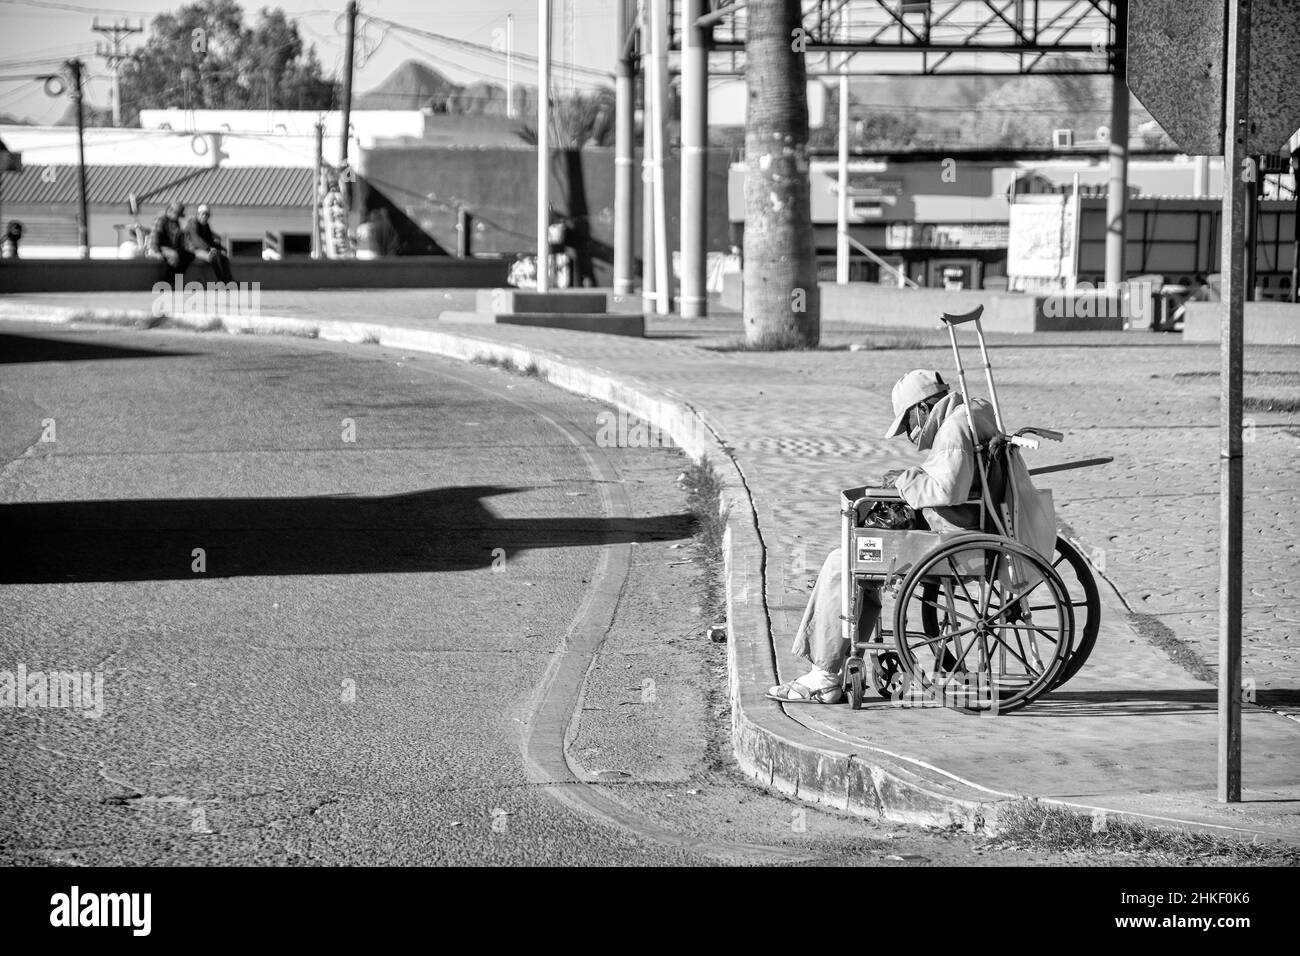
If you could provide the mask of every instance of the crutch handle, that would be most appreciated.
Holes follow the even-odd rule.
[[[940,317],[942,322],[948,325],[958,325],[977,320],[981,317],[984,307],[983,305],[979,305],[969,312],[961,314],[956,314],[942,313]]]

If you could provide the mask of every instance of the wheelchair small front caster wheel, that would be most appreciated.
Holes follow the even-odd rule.
[[[894,696],[895,692],[901,688],[904,677],[898,656],[892,652],[881,652],[874,657],[872,663],[872,685],[878,695],[883,698],[890,699]]]
[[[865,682],[862,661],[855,658],[846,662],[843,684],[844,692],[851,709],[856,710],[861,709],[865,693]]]
[[[865,682],[861,670],[854,670],[849,676],[847,691],[847,698],[851,709],[858,710],[862,708],[865,690]]]

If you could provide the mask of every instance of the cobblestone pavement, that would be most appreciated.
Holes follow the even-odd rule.
[[[1116,586],[1149,638],[1180,641],[1194,652],[1200,676],[1212,679],[1218,664],[1218,349],[1155,333],[1055,333],[989,336],[991,359],[1007,426],[1040,424],[1066,431],[1066,442],[1026,453],[1030,467],[1099,456],[1114,456],[1111,465],[1044,476],[1039,486],[1053,488],[1059,519],[1077,534],[1096,567]],[[650,318],[649,329],[656,346],[651,368],[643,340],[515,327],[461,326],[467,333],[548,348],[614,371],[637,373],[679,393],[723,422],[743,467],[778,479],[782,491],[770,505],[772,525],[795,578],[813,576],[826,549],[834,544],[837,491],[916,460],[905,442],[879,440],[889,413],[889,388],[910,367],[932,367],[951,377],[954,363],[945,333],[826,326],[822,348],[813,352],[757,353],[731,350],[740,341],[738,317],[722,315],[703,321]],[[1274,704],[1300,705],[1300,420],[1295,409],[1300,406],[1300,348],[1247,347],[1246,396],[1278,410],[1247,409],[1243,673]],[[472,290],[384,290],[381,316],[373,292],[263,293],[263,312],[292,316],[381,320],[454,329],[435,320],[443,309],[471,309]],[[149,308],[145,294],[104,294],[92,304],[108,308]],[[84,296],[5,297],[7,301],[85,305]],[[972,388],[984,393],[976,349],[964,352]]]

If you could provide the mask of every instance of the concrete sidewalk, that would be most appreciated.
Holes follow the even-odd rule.
[[[938,336],[893,340],[885,350],[754,353],[720,349],[739,337],[739,321],[650,323],[652,338],[635,339],[519,327],[455,327],[427,313],[456,307],[429,293],[297,293],[286,317],[251,320],[250,328],[316,328],[320,335],[472,358],[481,355],[535,362],[554,384],[618,404],[665,430],[692,456],[707,454],[720,466],[732,505],[728,554],[734,744],[746,772],[793,795],[899,821],[995,830],[998,803],[1023,796],[1216,831],[1300,842],[1300,725],[1292,716],[1300,666],[1296,658],[1297,519],[1300,490],[1289,470],[1297,435],[1289,416],[1255,415],[1248,520],[1265,532],[1247,539],[1248,626],[1244,673],[1255,680],[1263,706],[1246,705],[1243,722],[1245,802],[1225,807],[1214,800],[1216,699],[1212,679],[1217,521],[1214,402],[1195,387],[1215,369],[1216,352],[1145,333],[999,338],[992,358],[1009,427],[1037,424],[1064,429],[1068,443],[1030,458],[1030,467],[1099,454],[1115,454],[1115,466],[1051,476],[1060,516],[1102,568],[1103,629],[1090,663],[1068,686],[1013,714],[987,720],[944,710],[903,708],[882,700],[859,713],[840,707],[784,707],[761,696],[768,685],[801,673],[788,648],[817,568],[838,539],[838,491],[919,458],[905,442],[879,439],[889,418],[889,388],[901,372],[921,364],[949,373],[952,357]],[[1284,391],[1300,382],[1300,351],[1251,352],[1248,365]],[[68,300],[45,296],[0,299],[2,317],[56,316]],[[97,309],[148,309],[149,296],[96,296]],[[862,330],[830,329],[831,346],[865,338]],[[1171,661],[1169,648],[1190,662],[1190,668]]]

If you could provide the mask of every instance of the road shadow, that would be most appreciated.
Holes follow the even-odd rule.
[[[0,333],[0,364],[17,364],[51,362],[65,362],[141,358],[170,358],[186,356],[195,353],[123,347],[68,340],[55,337],[50,338]]]
[[[0,534],[6,544],[0,562],[0,584],[172,580],[201,577],[463,571],[497,565],[526,550],[685,539],[692,534],[692,517],[684,513],[641,518],[552,517],[501,518],[485,506],[482,499],[529,489],[497,486],[442,487],[393,496],[334,496],[291,498],[229,498],[80,501],[0,505]],[[194,570],[195,549],[203,549],[204,572]]]

